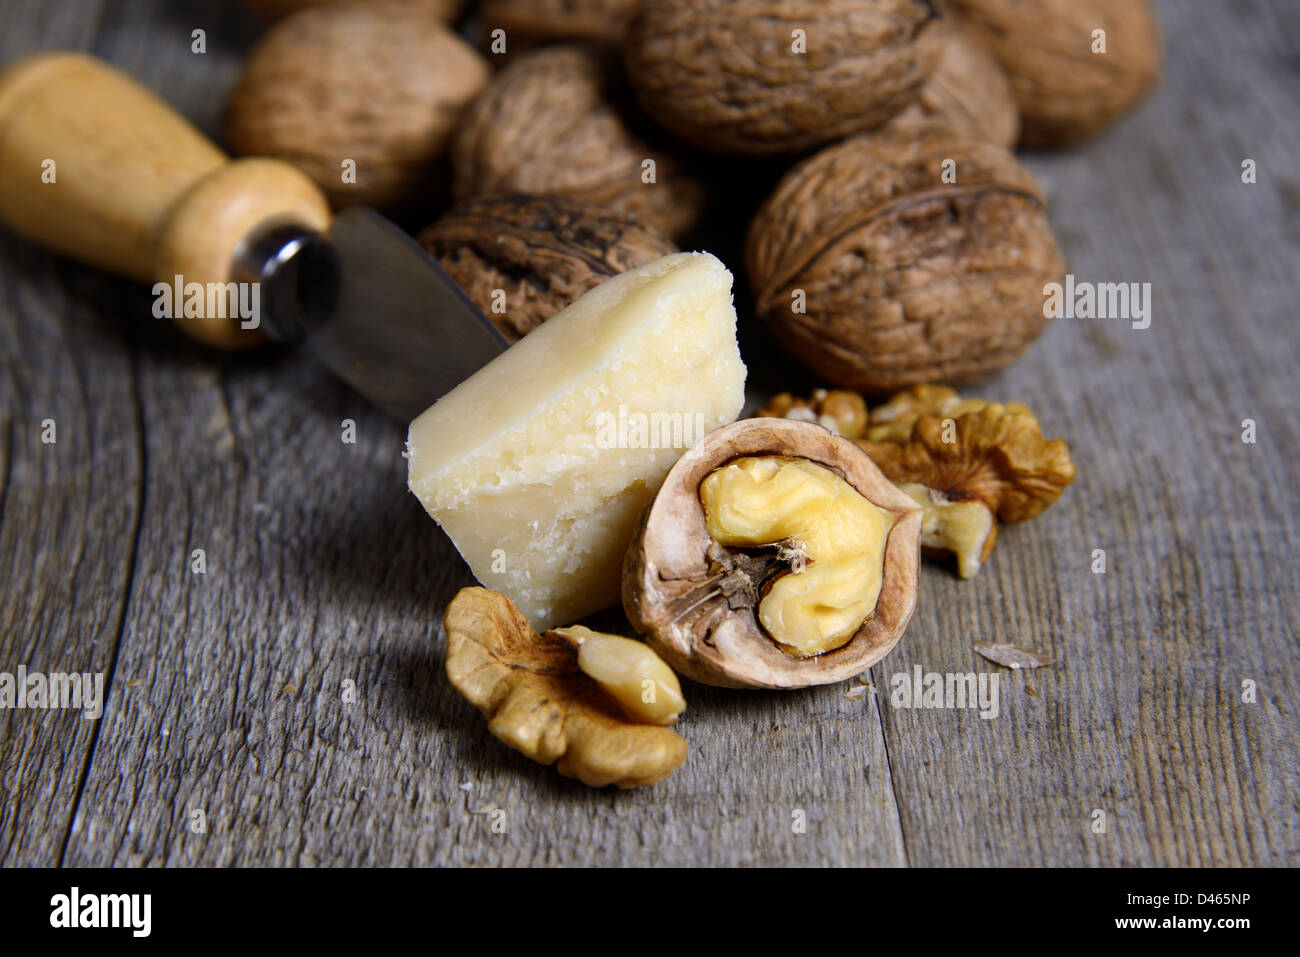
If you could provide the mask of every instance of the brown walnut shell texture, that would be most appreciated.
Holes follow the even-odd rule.
[[[377,3],[355,8],[330,6],[305,9],[274,25],[253,52],[228,106],[226,134],[236,153],[278,158],[294,165],[317,183],[336,206],[359,204],[385,206],[426,192],[435,162],[444,152],[463,110],[490,79],[487,62],[449,29],[420,9],[392,3]],[[347,158],[356,162],[356,184],[341,182],[341,163]]]
[[[460,202],[416,238],[512,343],[519,339],[603,280],[679,250],[667,236],[630,216],[590,206],[566,197],[511,193],[482,196]],[[493,298],[497,289],[506,291],[506,313],[493,312]]]
[[[594,205],[630,214],[675,238],[690,228],[700,216],[704,189],[671,158],[633,136],[606,95],[606,67],[598,53],[584,48],[562,45],[522,55],[496,75],[466,115],[452,147],[456,198],[506,191],[568,195]],[[642,182],[642,162],[647,159],[655,160],[656,182]]]
[[[956,136],[944,129],[910,129],[858,136],[814,155],[789,172],[753,219],[747,240],[747,264],[758,310],[782,342],[829,384],[871,394],[891,393],[919,383],[972,381],[1015,361],[1045,327],[1043,286],[1061,278],[1065,266],[1052,232],[1040,186],[1010,152],[989,143]],[[956,183],[941,182],[944,160],[954,160]],[[806,294],[806,312],[794,312],[798,289]]]
[[[929,29],[937,20],[927,0],[645,0],[629,27],[624,46],[626,69],[639,98],[656,121],[695,146],[717,152],[756,155],[797,152],[876,126],[893,117],[915,98],[935,65],[941,48]],[[806,51],[798,54],[792,48],[796,28],[806,34]]]
[[[713,431],[693,447],[674,465],[644,517],[626,554],[622,586],[623,606],[631,624],[674,670],[699,682],[726,687],[761,688],[795,688],[840,682],[861,673],[888,654],[898,642],[915,609],[919,570],[920,506],[888,480],[857,445],[812,423],[773,418],[746,419]],[[883,583],[874,612],[845,645],[815,657],[799,659],[784,653],[759,625],[751,595],[749,604],[716,594],[717,588],[708,583],[711,563],[728,552],[709,537],[698,487],[709,474],[738,457],[772,455],[805,459],[832,469],[875,505],[893,514],[896,520],[886,540]]]
[[[268,21],[276,20],[302,9],[310,7],[356,5],[358,0],[243,0],[244,4]],[[445,22],[449,23],[455,20],[465,6],[466,0],[406,0],[406,5],[414,9],[423,10]]]
[[[528,40],[577,40],[616,44],[621,41],[639,0],[483,0],[480,17],[485,29],[505,29],[509,42],[521,38]]]
[[[917,122],[944,125],[958,135],[982,139],[1008,149],[1017,145],[1020,129],[1019,111],[1007,74],[982,40],[974,31],[946,19],[931,28],[942,41],[943,51],[929,80],[921,90],[916,100],[890,121],[886,128]]]
[[[941,9],[981,33],[1008,74],[1020,109],[1022,126],[1021,145],[1032,148],[1065,146],[1095,134],[1138,103],[1159,81],[1162,46],[1157,18],[1147,0],[1038,0],[1031,4],[1018,0],[940,0]],[[1106,30],[1106,53],[1092,53],[1093,30]]]

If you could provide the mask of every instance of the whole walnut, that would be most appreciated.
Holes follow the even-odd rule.
[[[230,101],[226,117],[226,134],[235,152],[284,159],[313,179],[337,206],[363,204],[384,206],[427,192],[434,163],[442,155],[463,110],[488,81],[490,71],[485,61],[468,45],[420,7],[377,2],[360,7],[326,6],[304,9],[275,24],[253,51]],[[348,160],[355,162],[355,182],[345,181]]]
[[[1021,112],[1021,144],[1030,147],[1051,147],[1070,144],[1098,132],[1141,100],[1159,81],[1161,43],[1157,20],[1147,0],[1038,0],[1030,5],[1018,0],[941,0],[942,9],[982,34],[1008,74]],[[1100,52],[1098,31],[1104,31],[1105,52]]]
[[[667,236],[625,214],[594,208],[567,197],[505,193],[463,200],[416,238],[513,343],[587,291],[613,275],[679,251]],[[498,289],[505,292],[505,313],[494,308]]]
[[[269,21],[279,19],[303,8],[318,6],[337,6],[347,4],[355,5],[358,0],[243,0],[244,4]],[[466,0],[407,0],[409,7],[423,9],[447,23],[454,21],[465,6]]]
[[[958,137],[943,127],[913,127],[888,133],[864,134],[826,149],[794,167],[760,209],[749,229],[746,254],[756,307],[783,344],[831,385],[871,393],[892,392],[922,382],[958,382],[975,379],[1006,365],[1022,354],[1045,326],[1043,286],[1060,279],[1064,268],[1037,182],[1006,149],[975,139]]]
[[[908,105],[917,95],[933,69],[941,48],[929,28],[937,21],[929,0],[645,0],[629,27],[624,47],[626,68],[640,100],[657,122],[697,147],[718,152],[755,155],[796,152],[880,125]]]
[[[667,155],[655,150],[631,133],[606,94],[607,74],[599,54],[584,48],[561,45],[522,55],[494,77],[463,119],[452,148],[455,195],[460,198],[492,192],[511,191],[568,195],[594,205],[629,214],[677,237],[697,221],[703,202],[703,188]],[[645,160],[653,160],[654,181],[650,182]]]
[[[486,30],[500,28],[506,31],[508,44],[521,39],[526,42],[537,40],[581,40],[617,44],[622,38],[639,0],[483,0],[480,18]]]
[[[1006,73],[979,36],[972,30],[949,19],[931,27],[942,41],[942,52],[934,71],[915,101],[889,122],[886,128],[906,123],[922,122],[946,125],[959,135],[976,137],[1009,149],[1016,145],[1020,130],[1019,110]]]

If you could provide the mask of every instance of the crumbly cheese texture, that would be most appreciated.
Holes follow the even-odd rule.
[[[745,369],[738,350],[730,273],[720,261],[705,252],[672,255],[609,279],[582,296],[430,407],[410,425],[407,447],[410,489],[450,537],[481,583],[508,596],[540,631],[617,603],[622,560],[637,520],[677,458],[706,432],[733,421],[743,406]]]

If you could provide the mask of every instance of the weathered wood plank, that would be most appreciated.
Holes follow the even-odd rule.
[[[1296,540],[1294,266],[1300,252],[1295,11],[1262,1],[1229,6],[1161,3],[1170,55],[1162,94],[1103,139],[1066,154],[1029,158],[1053,192],[1054,220],[1079,279],[1151,281],[1155,312],[1149,330],[1095,320],[1060,320],[1023,361],[977,391],[1031,402],[1049,433],[1070,439],[1081,479],[1040,521],[1007,531],[993,560],[972,583],[927,566],[920,610],[900,649],[871,671],[878,695],[853,702],[842,687],[752,695],[688,685],[690,760],[673,778],[644,792],[592,792],[503,748],[442,677],[441,609],[469,574],[404,487],[403,433],[299,354],[216,357],[149,320],[147,293],[51,260],[9,238],[0,243],[0,336],[5,337],[0,454],[8,464],[0,531],[4,568],[0,661],[87,662],[112,672],[112,691],[80,793],[89,722],[1,715],[0,863],[55,863],[90,864],[1296,864],[1300,789],[1293,661],[1300,603],[1285,544]],[[44,42],[85,44],[145,80],[215,136],[222,103],[257,26],[233,5],[112,3],[98,33],[83,4],[10,6],[0,56]],[[1000,714],[892,708],[889,679],[917,665],[932,671],[999,671]],[[1029,674],[995,670],[969,647],[993,639],[1050,649],[1058,664]],[[57,472],[26,422],[48,403],[61,419]],[[798,384],[771,354],[755,364],[755,394]],[[1259,184],[1240,184],[1240,160],[1258,160]],[[65,450],[62,415],[87,424]],[[86,31],[79,40],[48,40],[61,23]],[[207,29],[208,53],[190,53],[192,29]],[[1258,421],[1258,444],[1239,441],[1245,417]],[[191,549],[206,549],[207,574],[190,572]],[[1107,550],[1107,574],[1092,574],[1093,548]],[[357,444],[340,441],[342,419],[357,421]],[[1258,702],[1241,702],[1245,679],[1257,682]],[[1106,811],[1107,833],[1092,832],[1094,808]],[[502,834],[481,810],[505,810]]]
[[[116,281],[69,267],[3,234],[0,247],[0,672],[95,673],[109,680],[132,567],[142,484],[141,448],[130,353],[115,330],[102,324],[98,306],[122,293]],[[0,866],[59,863],[98,725],[77,710],[5,710],[0,722]],[[0,65],[43,45],[86,46],[91,42],[102,4],[89,2],[52,11],[33,1],[0,7]],[[42,441],[45,419],[53,421],[53,443]],[[39,189],[39,171],[33,171],[32,189]]]
[[[1081,476],[1059,505],[1031,525],[1007,531],[991,564],[970,584],[927,573],[922,608],[902,647],[876,670],[999,671],[1007,690],[998,720],[982,721],[969,712],[885,710],[885,724],[912,864],[1296,864],[1300,770],[1294,709],[1298,582],[1285,553],[1297,536],[1295,483],[1297,339],[1294,332],[1295,267],[1300,251],[1294,224],[1300,89],[1293,56],[1264,4],[1162,5],[1169,54],[1166,84],[1158,96],[1106,137],[1068,154],[1030,159],[1053,190],[1054,218],[1079,280],[1151,282],[1154,313],[1149,329],[1103,320],[1059,320],[1025,360],[980,389],[981,394],[1028,399],[1050,434],[1068,436]],[[1054,652],[1058,666],[1026,674],[991,668],[969,650],[975,641],[1009,641]],[[1259,183],[1245,186],[1239,177],[1245,156],[1259,164]],[[1241,420],[1258,421],[1258,445],[1241,443]],[[1107,551],[1107,574],[1090,571],[1094,547]],[[1243,704],[1241,682],[1258,682],[1258,704]],[[1092,833],[1094,808],[1107,812],[1107,833]]]
[[[448,688],[441,674],[440,609],[468,578],[454,552],[404,490],[403,430],[373,412],[303,357],[192,361],[160,349],[142,354],[139,374],[149,468],[136,578],[118,669],[120,694],[111,703],[69,847],[69,863],[394,863],[779,862],[798,857],[850,863],[904,863],[878,714],[843,699],[842,689],[743,701],[705,688],[692,698],[694,754],[687,769],[650,793],[594,794],[505,750],[488,734],[481,718]],[[156,86],[192,64],[146,31],[131,31],[101,51]],[[203,80],[167,92],[201,124],[219,75],[209,68]],[[507,834],[495,834],[481,808],[489,804],[506,809]],[[188,573],[190,548],[206,548],[207,575]],[[358,420],[358,445],[339,441],[345,416]],[[210,30],[208,58],[224,55],[221,35]],[[206,834],[187,828],[192,810],[204,811]],[[358,702],[343,702],[343,681],[356,682]],[[809,820],[807,835],[792,829],[796,809]],[[741,746],[756,738],[771,744],[757,753]]]

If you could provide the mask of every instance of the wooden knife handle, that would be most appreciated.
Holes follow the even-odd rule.
[[[317,187],[293,167],[267,158],[232,161],[184,119],[146,88],[98,59],[74,53],[52,51],[20,60],[0,74],[0,221],[34,242],[79,260],[139,280],[174,284],[178,274],[184,283],[223,283],[231,281],[231,265],[243,243],[262,230],[286,222],[323,232],[330,223],[329,205]],[[207,344],[234,349],[262,341],[260,334],[241,328],[240,317],[185,317],[179,308],[176,320],[188,334]]]

